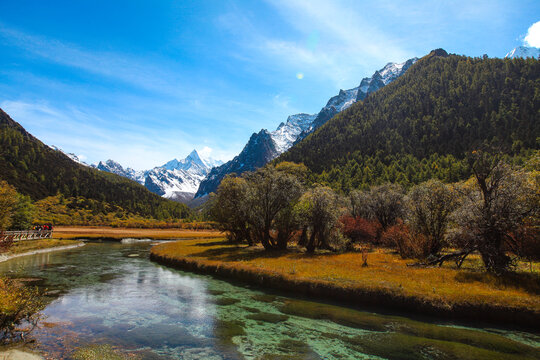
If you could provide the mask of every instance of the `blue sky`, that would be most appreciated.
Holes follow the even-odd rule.
[[[339,90],[357,86],[361,79],[390,62],[400,62],[441,47],[452,53],[480,56],[501,57],[523,42],[529,28],[540,19],[540,1],[365,1],[355,0],[181,1],[100,1],[16,1],[0,0],[0,107],[44,142],[85,157],[87,163],[112,158],[138,170],[160,165],[173,158],[183,158],[194,148],[211,157],[226,160],[240,152],[252,133],[264,128],[273,130],[291,114],[302,112],[315,113]]]

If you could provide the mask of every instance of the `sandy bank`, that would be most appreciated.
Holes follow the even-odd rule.
[[[18,350],[9,350],[7,351],[0,351],[0,360],[40,360],[44,359],[42,357],[35,354],[25,352]]]
[[[35,250],[23,253],[10,255],[0,255],[0,262],[2,262],[10,260],[14,258],[25,256],[38,254],[52,252],[56,251],[67,250],[76,248],[81,247],[85,245],[84,243],[80,243],[72,245],[62,246],[61,246],[43,249]],[[1,357],[0,360],[4,360]]]

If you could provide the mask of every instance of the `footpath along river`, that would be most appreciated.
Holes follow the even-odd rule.
[[[77,355],[77,350],[107,343],[103,351],[114,349],[132,358],[147,359],[418,359],[476,358],[497,359],[539,359],[540,336],[536,333],[498,328],[467,328],[446,323],[437,324],[401,317],[357,311],[328,304],[316,303],[274,294],[205,276],[170,269],[152,262],[147,257],[152,242],[128,242],[123,244],[111,242],[90,242],[82,248],[20,257],[0,264],[0,274],[18,278],[32,278],[36,285],[48,291],[49,303],[43,312],[46,317],[33,333],[34,347],[45,359],[70,359]]]

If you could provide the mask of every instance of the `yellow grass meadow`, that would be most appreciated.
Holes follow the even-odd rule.
[[[204,238],[210,238],[223,237],[223,233],[213,230],[193,230],[177,228],[167,229],[158,229],[122,228],[99,226],[75,226],[71,227],[65,226],[59,226],[54,228],[54,237],[61,239],[89,238],[87,239],[104,238],[118,239],[127,238],[140,238],[163,239]]]
[[[315,283],[354,289],[367,290],[399,297],[419,299],[442,308],[450,308],[455,305],[488,305],[492,307],[529,309],[536,313],[540,312],[540,279],[538,271],[531,273],[524,270],[508,277],[498,278],[482,271],[478,257],[473,257],[465,263],[462,269],[457,269],[451,262],[441,268],[437,267],[424,268],[407,266],[415,261],[402,259],[390,249],[374,249],[368,253],[368,267],[362,267],[362,253],[333,254],[329,253],[310,255],[294,248],[286,253],[265,252],[262,248],[232,245],[221,239],[198,239],[161,244],[152,248],[152,255],[168,260],[189,260],[204,265],[226,267],[268,275],[280,276],[287,280]],[[522,263],[523,269],[528,269],[528,265]]]

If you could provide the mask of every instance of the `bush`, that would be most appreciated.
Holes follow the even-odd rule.
[[[540,229],[529,226],[521,226],[511,235],[506,243],[509,251],[511,251],[518,256],[529,261],[540,260]]]
[[[384,231],[381,238],[383,244],[387,246],[396,248],[402,258],[411,258],[424,259],[430,254],[430,243],[424,235],[420,234],[412,234],[410,227],[402,223],[398,223]]]
[[[326,237],[327,239],[328,245],[330,245],[330,249],[334,251],[345,251],[349,248],[350,244],[350,240],[346,237],[344,235],[337,226],[336,228],[331,229]]]
[[[349,238],[352,242],[359,243],[369,243],[373,244],[378,245],[378,236],[381,230],[381,227],[379,223],[375,221],[371,221],[360,217],[353,218],[355,217],[349,215],[345,215],[340,218],[340,221],[343,234]]]
[[[0,242],[0,254],[1,254],[8,251],[13,245],[13,240],[11,237]],[[1,230],[0,232],[1,234]]]
[[[7,344],[20,340],[24,340],[24,335],[32,330],[40,319],[40,311],[44,308],[44,304],[37,289],[26,287],[18,281],[6,278],[0,278],[0,344]],[[28,326],[22,329],[22,325]]]

